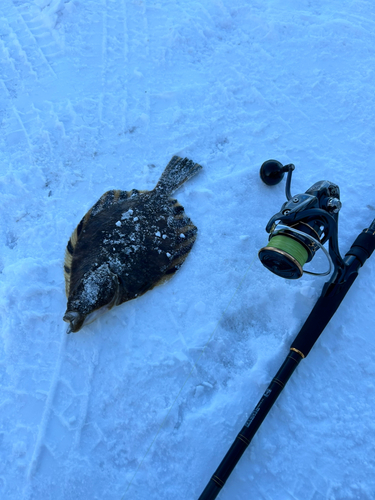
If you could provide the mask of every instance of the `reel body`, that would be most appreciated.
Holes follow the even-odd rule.
[[[282,206],[279,212],[270,219],[265,229],[270,234],[268,244],[259,251],[258,255],[263,265],[275,274],[288,279],[299,279],[304,273],[319,275],[329,275],[333,267],[337,268],[342,265],[343,261],[340,255],[338,245],[338,213],[341,207],[339,186],[326,180],[317,182],[304,193],[292,196],[290,192],[291,178],[295,165],[288,165],[282,169],[288,172],[286,191],[287,200]],[[314,273],[304,270],[303,266],[312,260],[319,247],[325,252],[330,265],[328,271],[323,273]],[[322,246],[329,240],[329,252]],[[262,165],[261,172],[264,165],[273,160],[269,160]]]

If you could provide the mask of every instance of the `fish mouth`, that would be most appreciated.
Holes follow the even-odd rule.
[[[67,311],[62,319],[70,324],[68,328],[67,333],[67,334],[74,333],[80,330],[83,325],[86,315],[84,315],[76,311]]]

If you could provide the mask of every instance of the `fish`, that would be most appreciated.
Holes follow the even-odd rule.
[[[114,190],[106,191],[84,216],[74,230],[67,244],[64,263],[65,288],[67,300],[67,307],[63,320],[69,324],[67,333],[76,332],[96,319],[98,315],[127,301],[132,300],[170,279],[181,266],[192,248],[197,236],[197,228],[186,215],[183,206],[171,196],[183,183],[195,175],[202,169],[201,165],[186,158],[173,156],[163,172],[154,189],[150,191],[141,191],[134,189],[130,191]]]

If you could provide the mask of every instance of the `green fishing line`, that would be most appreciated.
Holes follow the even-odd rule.
[[[308,258],[308,253],[304,246],[294,239],[287,236],[281,235],[275,235],[268,243],[267,247],[272,247],[283,251],[290,255],[299,262],[302,268],[306,262]]]

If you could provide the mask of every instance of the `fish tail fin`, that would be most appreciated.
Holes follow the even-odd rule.
[[[187,158],[182,158],[177,156],[173,156],[161,176],[155,188],[155,190],[163,193],[169,195],[175,191],[179,186],[192,177],[202,169],[202,166],[197,163],[195,163]]]

